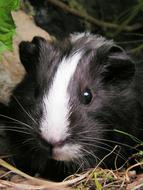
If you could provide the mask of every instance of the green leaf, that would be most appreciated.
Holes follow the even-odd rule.
[[[120,133],[131,138],[133,141],[139,144],[142,144],[143,142],[139,139],[132,135],[124,131],[121,131],[117,129],[114,129],[115,132]]]
[[[100,182],[98,181],[97,177],[97,173],[94,173],[94,179],[95,185],[97,190],[102,190],[103,188]]]
[[[143,0],[138,0],[138,4],[140,5],[142,12],[143,10]]]
[[[12,44],[12,40],[15,33],[15,25],[11,15],[11,11],[16,10],[19,8],[20,1],[18,0],[0,0],[0,57],[1,57],[3,52],[7,50],[11,50],[10,51],[13,49]]]

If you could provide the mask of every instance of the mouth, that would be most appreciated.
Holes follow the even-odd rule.
[[[58,160],[61,161],[71,161],[80,157],[82,157],[81,148],[81,146],[76,144],[65,144],[65,145],[57,147],[54,147],[52,151],[52,158],[58,161]]]
[[[82,153],[81,149],[82,149],[81,145],[75,144],[68,142],[64,141],[63,143],[53,144],[52,144],[48,142],[44,140],[46,139],[40,139],[39,143],[39,147],[44,153],[45,154],[46,152],[46,156],[47,156],[51,159],[53,159],[59,161],[72,161],[77,158],[82,157]]]

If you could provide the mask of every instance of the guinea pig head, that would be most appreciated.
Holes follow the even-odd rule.
[[[114,128],[121,128],[124,122],[124,127],[129,128],[130,124],[123,115],[129,113],[129,109],[133,105],[129,104],[128,95],[132,90],[132,86],[135,70],[134,65],[123,49],[112,42],[100,37],[92,35],[83,36],[67,42],[63,49],[63,44],[57,45],[50,44],[41,38],[35,37],[32,42],[22,42],[20,45],[20,59],[25,68],[27,73],[24,79],[14,91],[12,102],[17,101],[22,113],[17,112],[17,120],[20,116],[20,121],[26,123],[24,128],[27,124],[28,138],[31,139],[24,144],[33,144],[38,149],[48,158],[60,161],[77,162],[81,163],[81,160],[87,163],[95,163],[104,155],[113,149],[113,142],[117,142],[116,135],[114,135]],[[15,104],[11,103],[12,107]],[[23,93],[20,93],[22,89]]]

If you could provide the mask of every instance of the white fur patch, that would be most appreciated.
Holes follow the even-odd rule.
[[[82,157],[81,148],[81,146],[79,145],[65,144],[65,145],[61,147],[57,147],[53,149],[53,157],[55,160],[68,161],[69,161],[73,159],[78,159],[76,158]]]
[[[92,35],[88,32],[78,33],[79,32],[75,33],[74,33],[70,35],[70,38],[72,42],[75,42],[81,38],[86,37],[84,36],[88,36]]]
[[[68,131],[69,121],[68,119],[70,114],[70,108],[69,101],[70,97],[67,90],[68,88],[69,83],[75,71],[80,59],[82,55],[82,52],[76,52],[76,53],[69,57],[68,58],[64,57],[58,68],[53,80],[53,82],[49,90],[48,94],[46,94],[43,100],[43,103],[44,115],[42,119],[40,129],[41,127],[41,133],[44,139],[49,142],[51,143],[55,143],[61,141],[63,141],[70,135]]]
[[[113,40],[105,40],[107,39],[101,36],[92,34],[89,32],[84,32],[82,33],[75,33],[70,35],[71,42],[75,43],[77,41],[83,38],[83,37],[87,37],[85,39],[85,43],[87,43],[91,41],[92,42],[94,38],[95,43],[94,41],[94,50],[95,48],[97,49],[104,45],[104,44],[108,45],[112,45],[114,44]]]

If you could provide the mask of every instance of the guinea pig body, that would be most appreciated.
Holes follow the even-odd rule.
[[[22,42],[20,45],[20,59],[26,70],[26,74],[22,81],[14,90],[9,103],[4,110],[6,112],[1,114],[1,119],[5,127],[5,131],[9,141],[9,146],[12,153],[15,164],[21,169],[31,174],[38,173],[45,177],[58,180],[62,179],[68,175],[78,170],[84,170],[91,167],[95,167],[103,158],[108,157],[101,163],[108,167],[114,167],[116,159],[116,165],[125,163],[133,147],[137,143],[133,138],[141,140],[143,136],[142,123],[143,114],[142,105],[142,93],[141,86],[142,80],[138,73],[138,68],[132,61],[123,49],[118,46],[102,37],[89,34],[79,34],[73,36],[64,42],[59,44],[50,44],[40,37],[36,37],[30,42]]]

